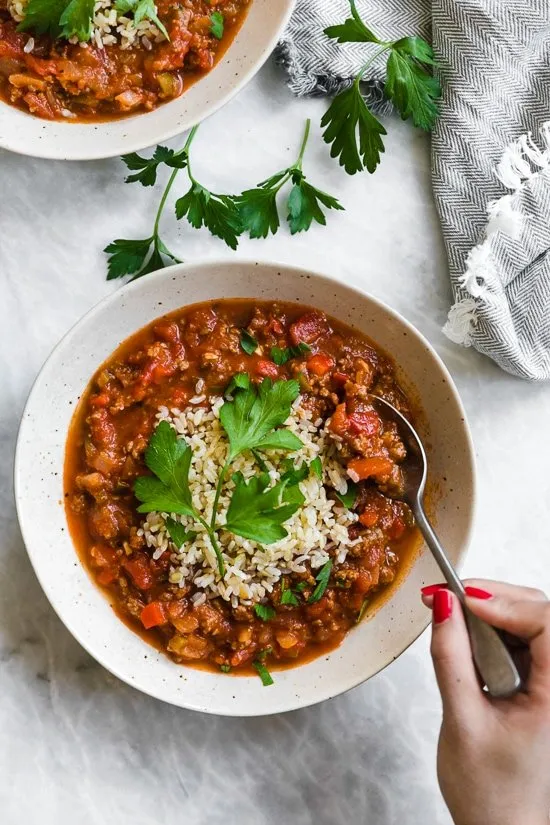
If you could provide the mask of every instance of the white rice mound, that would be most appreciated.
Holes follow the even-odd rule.
[[[302,440],[304,446],[294,453],[270,452],[262,453],[274,485],[284,472],[283,461],[290,456],[296,468],[320,456],[323,468],[322,480],[313,471],[298,485],[305,498],[303,506],[283,525],[288,533],[287,537],[271,545],[264,545],[221,530],[218,535],[226,570],[223,579],[219,574],[216,557],[205,529],[186,516],[170,515],[198,535],[179,550],[171,541],[165,526],[166,513],[150,512],[139,531],[156,559],[169,551],[172,563],[169,580],[182,586],[192,583],[197,590],[192,598],[196,605],[219,596],[235,607],[239,604],[249,605],[263,601],[284,574],[318,569],[330,559],[342,564],[353,541],[349,539],[348,528],[358,516],[327,496],[327,487],[344,494],[347,490],[345,470],[338,458],[338,443],[331,438],[321,419],[311,421],[311,412],[302,407],[298,396],[285,426]],[[227,454],[228,439],[218,417],[224,398],[213,398],[209,403],[203,395],[194,397],[185,410],[160,408],[157,418],[169,422],[181,438],[185,438],[193,453],[189,477],[193,505],[208,522],[211,515],[217,480]],[[258,474],[259,468],[251,452],[246,452],[236,459],[228,475],[240,470],[246,479]],[[233,486],[230,476],[222,489],[217,520],[223,524]]]
[[[94,8],[94,15],[92,23],[92,36],[89,43],[81,41],[80,45],[85,48],[90,44],[100,48],[118,43],[123,50],[138,47],[151,49],[153,43],[165,40],[164,34],[149,20],[143,20],[136,26],[132,17],[117,11],[114,0],[96,0]],[[24,18],[28,0],[7,0],[7,9],[13,19],[20,23]],[[73,37],[68,41],[74,44],[79,42],[77,37]]]

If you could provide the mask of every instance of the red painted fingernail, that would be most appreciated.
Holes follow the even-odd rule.
[[[483,589],[471,586],[466,586],[465,591],[468,596],[473,598],[485,600],[492,598],[493,594]]]
[[[441,583],[437,583],[439,584],[434,584],[421,588],[421,592],[423,596],[431,596],[442,589],[446,589],[448,585]]]
[[[453,605],[453,601],[450,592],[444,589],[440,589],[434,593],[433,608],[433,619],[435,624],[440,624],[449,619],[452,613]]]

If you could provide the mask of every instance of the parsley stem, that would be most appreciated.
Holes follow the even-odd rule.
[[[231,463],[229,459],[225,463],[219,475],[213,506],[210,527],[211,531],[215,529],[217,512],[219,501],[221,495],[222,487]]]
[[[168,196],[180,168],[174,168],[169,178],[158,207],[154,224],[153,233],[156,245],[158,236],[158,232],[160,220]],[[197,124],[192,129],[182,150],[176,154],[188,154],[189,149],[199,127]]]
[[[220,547],[216,537],[215,531],[199,513],[195,513],[195,518],[205,529],[208,535],[217,558],[219,572],[221,576],[225,576],[225,567]]]
[[[358,89],[360,84],[365,72],[376,59],[379,56],[386,51],[392,48],[393,44],[389,42],[382,45],[362,67],[359,72],[354,82]]]
[[[309,137],[311,125],[311,120],[309,117],[306,121],[306,125],[304,134],[298,158],[295,164],[295,168],[298,170],[302,170],[302,164],[305,151]]]

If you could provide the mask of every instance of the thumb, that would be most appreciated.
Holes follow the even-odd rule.
[[[501,630],[508,632],[528,643],[531,660],[529,677],[527,683],[527,691],[539,693],[550,700],[550,602],[543,597],[537,597],[536,591],[531,591],[527,597],[519,588],[495,585],[492,589],[491,598],[467,598],[468,606],[474,614]],[[471,588],[466,588],[467,595]]]
[[[444,715],[459,719],[466,711],[470,717],[476,703],[480,708],[484,703],[484,698],[480,688],[473,660],[468,633],[461,605],[453,594],[446,589],[442,588],[433,594],[433,616],[431,650],[436,676],[442,698]]]

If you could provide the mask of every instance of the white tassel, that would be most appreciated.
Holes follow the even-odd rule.
[[[523,215],[513,209],[514,195],[509,194],[489,203],[487,209],[489,220],[486,231],[487,237],[499,231],[515,239],[520,237],[523,226]]]
[[[476,302],[473,298],[465,298],[452,306],[448,314],[448,319],[443,328],[443,332],[452,342],[467,347],[471,346],[472,342],[472,332],[478,322]]]
[[[533,139],[531,133],[527,133],[511,143],[507,146],[495,171],[498,178],[508,189],[517,190],[522,186],[524,182],[538,173],[533,167],[546,168],[550,162],[550,120],[540,127],[541,140],[544,145],[544,150],[539,149]]]

